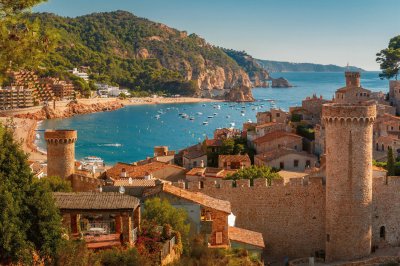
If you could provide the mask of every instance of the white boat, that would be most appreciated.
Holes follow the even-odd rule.
[[[230,125],[232,128],[235,127],[235,123],[233,122],[231,122]]]
[[[84,158],[81,162],[85,164],[103,164],[104,162],[104,160],[102,158],[94,156],[86,156],[88,157],[84,157]]]
[[[230,115],[227,115],[226,118],[230,118]]]
[[[249,119],[248,118],[247,123],[252,123],[252,121],[253,120]]]
[[[192,121],[196,119],[194,117],[190,117],[190,118],[188,119]]]
[[[215,116],[218,114],[216,113],[212,114]]]
[[[203,125],[208,125],[208,123],[209,122],[205,121],[204,120]]]
[[[160,115],[155,115],[156,120],[157,119],[160,119]]]
[[[241,113],[241,116],[245,116],[245,114],[243,113]]]
[[[208,118],[214,118],[214,116],[208,116]]]
[[[197,112],[197,115],[203,115],[203,113],[201,112]]]
[[[220,110],[221,108],[221,106],[219,105],[217,105],[217,109]]]

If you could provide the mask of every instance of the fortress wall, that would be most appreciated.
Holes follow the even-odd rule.
[[[383,225],[385,228],[385,237],[384,241],[389,244],[399,246],[400,244],[400,176],[392,176],[387,178],[386,177],[376,178],[373,179],[373,215],[372,219],[373,245],[376,246],[381,242],[380,234],[380,230]]]
[[[209,181],[203,183],[203,189],[198,182],[189,182],[188,189],[192,191],[198,191],[213,197],[231,202],[232,212],[236,217],[236,226],[247,229],[262,232],[266,246],[266,252],[269,257],[282,258],[286,256],[290,258],[295,258],[315,255],[315,252],[324,249],[325,239],[325,189],[322,183],[322,178],[313,178],[307,179],[299,178],[295,178],[284,184],[282,179],[273,182],[272,186],[267,186],[266,179],[258,179],[254,180],[254,185],[250,186],[249,180],[238,180],[233,188],[233,181],[229,180]]]

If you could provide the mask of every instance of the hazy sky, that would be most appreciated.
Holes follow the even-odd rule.
[[[212,44],[239,50],[245,50],[256,58],[274,60],[296,62],[307,62],[343,65],[348,63],[370,70],[378,70],[379,66],[375,61],[375,53],[386,47],[390,38],[400,34],[400,0],[200,0],[196,1],[192,0],[49,0],[49,2],[41,5],[34,11],[44,11],[72,17],[95,12],[118,10],[127,10],[138,16],[166,24],[178,29],[196,33]]]

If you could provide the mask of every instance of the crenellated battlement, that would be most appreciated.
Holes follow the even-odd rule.
[[[332,103],[323,105],[322,116],[322,120],[326,123],[373,123],[376,118],[376,106],[374,102],[366,102],[355,105],[356,104],[342,104]]]
[[[394,187],[398,187],[400,190],[400,176],[391,176],[385,177],[387,176],[380,176],[382,177],[377,177],[373,178],[373,186],[385,186],[390,188]]]
[[[271,185],[268,184],[267,180],[262,178],[254,179],[252,184],[249,179],[235,180],[228,180],[206,181],[189,181],[187,187],[188,190],[197,191],[204,191],[212,189],[218,189],[222,190],[226,189],[233,190],[237,190],[247,188],[253,188],[251,189],[262,188],[272,189],[275,187],[284,187],[288,188],[303,187],[307,188],[311,186],[323,186],[323,177],[314,177],[310,178],[306,177],[302,178],[290,178],[287,183],[282,179],[276,179],[271,182]]]
[[[46,130],[44,135],[45,141],[46,139],[47,144],[71,144],[76,142],[77,138],[77,131],[75,130]]]

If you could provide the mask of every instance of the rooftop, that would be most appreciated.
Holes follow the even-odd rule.
[[[175,165],[162,162],[155,161],[147,164],[141,165],[136,165],[125,163],[119,162],[112,167],[106,171],[106,176],[109,178],[115,179],[119,179],[121,178],[121,174],[124,170],[126,173],[126,178],[142,178],[147,175],[159,170],[170,167],[185,170],[184,168]]]
[[[222,146],[222,140],[216,139],[207,139],[205,140],[206,146],[209,146],[218,147]]]
[[[224,212],[230,214],[231,212],[231,205],[229,201],[220,200],[198,192],[193,192],[183,189],[167,184],[163,184],[156,187],[147,189],[144,191],[143,196],[146,197],[157,194],[163,192],[185,199],[209,208]]]
[[[260,154],[255,155],[257,158],[263,161],[269,161],[277,159],[283,156],[285,156],[291,154],[295,154],[307,157],[314,158],[315,158],[315,156],[304,151],[297,151],[292,149],[286,148],[280,148],[272,151]]]
[[[59,209],[70,210],[108,210],[131,209],[135,209],[139,206],[140,202],[136,197],[131,196],[119,193],[110,193],[92,192],[73,192],[71,193],[57,192],[53,194],[56,205]]]
[[[262,234],[258,232],[248,230],[236,227],[229,226],[228,231],[229,239],[232,241],[240,242],[246,244],[259,247],[260,248],[265,248],[264,240]]]
[[[190,171],[186,173],[186,176],[200,176],[216,178],[224,178],[228,176],[229,174],[233,174],[237,172],[237,170],[228,170],[220,168],[207,167],[205,168],[194,168],[190,170]]]
[[[219,155],[219,156],[218,160],[221,161],[221,160],[225,162],[251,162],[250,157],[246,154],[244,155]]]
[[[253,142],[256,144],[263,143],[271,141],[282,138],[301,139],[302,139],[302,137],[298,135],[291,133],[290,133],[283,131],[279,131],[275,132],[272,132],[265,135],[254,140]]]

